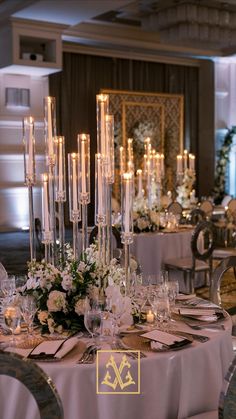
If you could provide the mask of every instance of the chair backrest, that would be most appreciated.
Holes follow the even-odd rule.
[[[6,352],[0,350],[0,375],[4,375],[12,377],[18,380],[27,387],[35,399],[39,409],[41,419],[63,419],[64,415],[61,401],[56,389],[51,379],[39,366],[29,359],[24,358],[17,354]]]
[[[232,419],[236,418],[236,356],[235,356],[232,362],[224,379],[223,386],[220,394],[219,409],[218,408],[219,414],[219,419]]]
[[[226,195],[225,197],[224,195],[223,201],[222,199],[221,206],[225,207],[226,206],[227,206],[230,201],[231,201],[232,197],[230,195]]]
[[[205,213],[207,217],[211,217],[211,216],[213,212],[213,206],[212,202],[208,200],[205,200],[200,203],[199,208]]]
[[[191,240],[191,248],[193,255],[196,259],[202,260],[204,261],[211,258],[213,250],[214,250],[215,242],[215,234],[213,226],[211,222],[204,220],[198,223],[193,233]]]
[[[232,198],[228,203],[228,205],[227,206],[229,211],[233,213],[236,212],[236,199],[234,198]]]
[[[212,223],[205,220],[198,223],[194,231],[191,239],[192,261],[192,270],[195,271],[196,260],[201,260],[208,264],[209,273],[211,278],[212,270],[212,255],[215,245],[215,241],[214,237],[215,235]]]
[[[195,208],[191,211],[190,216],[190,223],[193,225],[197,225],[200,221],[205,220],[206,216],[204,211],[203,211],[199,208]]]
[[[115,239],[116,243],[116,247],[118,248],[122,248],[123,246],[121,242],[121,236],[119,230],[114,226],[112,226],[112,235]],[[93,244],[96,239],[98,234],[98,228],[96,225],[92,230],[89,236],[89,244]]]
[[[167,208],[167,212],[170,213],[174,214],[175,215],[181,215],[183,210],[183,209],[180,203],[175,201],[175,202],[170,203],[168,207]]]
[[[212,275],[210,287],[210,300],[216,304],[221,305],[220,288],[221,281],[224,274],[228,269],[236,267],[236,256],[230,256],[221,260],[221,261],[217,266],[214,271]]]
[[[2,264],[1,262],[0,265],[0,281],[8,278],[8,275],[6,270]]]

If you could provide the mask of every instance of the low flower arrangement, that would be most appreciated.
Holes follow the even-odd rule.
[[[176,200],[181,204],[183,208],[189,208],[190,206],[190,195],[193,189],[193,185],[194,185],[196,179],[195,174],[192,170],[186,169],[184,173],[182,183],[177,188],[177,196]]]
[[[84,328],[83,316],[90,299],[98,298],[100,291],[104,292],[109,285],[120,284],[124,277],[124,270],[118,263],[117,259],[112,259],[109,265],[102,265],[101,263],[96,245],[92,244],[82,255],[80,260],[75,260],[69,245],[66,245],[66,256],[65,261],[60,268],[44,261],[38,262],[29,262],[28,267],[28,279],[22,291],[23,294],[30,294],[34,296],[37,302],[38,308],[36,316],[36,321],[41,327],[42,333],[62,333],[67,330],[73,333]]]
[[[145,232],[153,232],[163,227],[161,220],[162,219],[161,215],[169,204],[171,202],[168,197],[162,195],[161,199],[161,203],[160,207],[154,206],[150,209],[148,207],[147,198],[137,198],[134,200],[133,211],[133,220],[134,230],[136,233]]]

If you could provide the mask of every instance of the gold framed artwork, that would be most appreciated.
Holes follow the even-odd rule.
[[[183,107],[184,101],[183,95],[139,92],[116,90],[102,89],[100,93],[105,93],[109,95],[109,112],[114,115],[115,133],[115,145],[117,152],[116,164],[119,164],[118,154],[119,146],[126,145],[127,138],[133,138],[133,145],[135,161],[136,165],[135,170],[139,169],[144,152],[144,139],[150,136],[153,147],[158,151],[165,154],[165,189],[172,190],[175,182],[176,164],[176,156],[183,152],[183,119],[184,111]]]

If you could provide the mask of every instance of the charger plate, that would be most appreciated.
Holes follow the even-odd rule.
[[[172,345],[171,347],[166,346],[168,345],[163,345],[162,347],[157,349],[153,349],[151,346],[151,340],[143,337],[139,335],[131,335],[123,336],[121,340],[122,340],[123,344],[128,348],[126,349],[131,349],[152,352],[163,352],[174,351],[186,348],[187,347],[193,342],[193,339],[189,337],[189,336],[185,338],[184,333],[182,334],[181,332],[181,336],[183,336],[184,340],[182,346],[176,346]],[[176,335],[177,337],[177,332]]]

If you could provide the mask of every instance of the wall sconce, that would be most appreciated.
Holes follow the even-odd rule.
[[[22,88],[6,88],[5,91],[5,106],[8,107],[25,107],[29,108],[30,106],[30,89]]]

